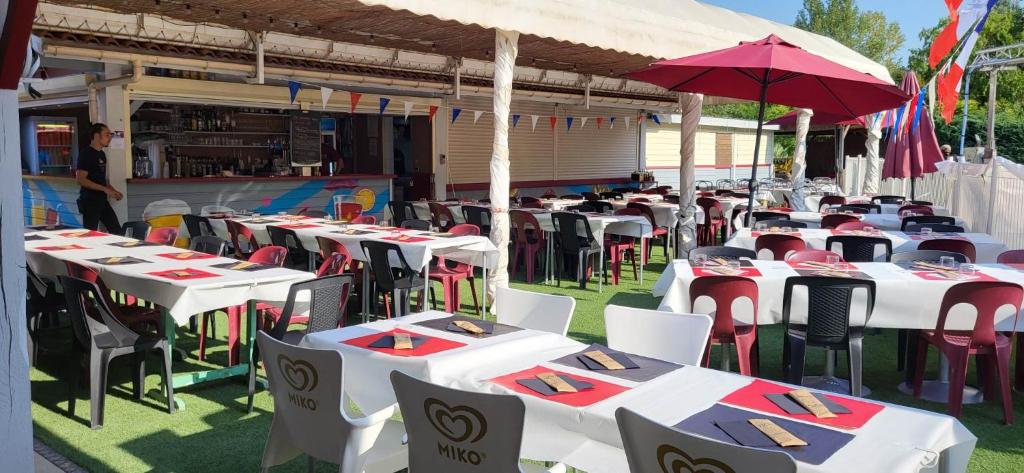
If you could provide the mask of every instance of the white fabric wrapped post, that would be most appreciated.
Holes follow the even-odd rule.
[[[801,211],[810,211],[805,201],[806,195],[805,185],[806,155],[807,148],[806,140],[813,111],[809,109],[798,109],[797,116],[795,134],[795,147],[792,170],[793,191],[790,200],[790,205],[794,210]]]
[[[680,126],[680,196],[678,232],[676,238],[676,249],[677,257],[687,257],[690,250],[696,247],[696,226],[695,157],[696,148],[695,144],[698,125],[702,111],[703,94],[679,94],[680,112],[682,116]]]
[[[492,212],[490,237],[498,252],[497,263],[488,280],[486,292],[493,299],[497,287],[508,287],[508,248],[510,236],[509,200],[510,176],[508,133],[514,66],[518,50],[518,32],[496,30],[493,93],[494,132],[492,157],[490,163],[490,173],[491,181],[489,194]]]
[[[863,190],[863,195],[874,195],[879,193],[880,183],[880,170],[881,164],[879,154],[879,143],[882,135],[881,126],[881,119],[879,114],[874,114],[867,117],[868,124],[867,131],[865,168]]]

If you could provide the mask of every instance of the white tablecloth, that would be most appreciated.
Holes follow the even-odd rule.
[[[936,327],[941,300],[946,291],[960,281],[922,279],[909,270],[892,263],[854,263],[856,269],[876,281],[875,307],[867,326],[881,328],[932,329]],[[761,325],[781,323],[784,286],[786,278],[799,275],[788,262],[756,260],[751,262],[762,275],[751,277],[757,284],[759,293],[757,323]],[[654,297],[663,296],[659,309],[672,311],[705,313],[711,309],[704,309],[699,299],[697,308],[690,308],[688,288],[695,277],[687,260],[674,260],[665,270],[656,282],[652,290]],[[977,265],[980,272],[1005,281],[1024,283],[1024,272],[1002,265]],[[947,320],[947,329],[965,330],[973,327],[974,316],[962,317],[958,315]],[[1014,330],[1015,315],[1011,309],[997,315],[997,330]],[[745,304],[736,311],[736,321],[746,325],[752,322],[750,306]],[[853,309],[850,318],[858,323],[862,320],[863,310]],[[1024,329],[1024,321],[1017,321],[1016,330]],[[803,316],[796,314],[793,320],[800,321]],[[802,306],[795,302],[794,307]]]
[[[976,249],[977,263],[994,263],[998,255],[1008,249],[1007,245],[984,233],[963,233],[958,235],[966,238],[972,242]],[[893,253],[914,250],[924,241],[918,236],[896,231],[882,231],[880,235],[891,240]],[[828,229],[799,229],[800,236],[810,249],[825,249],[826,238],[833,235],[833,231]],[[754,250],[756,238],[752,236],[750,229],[739,229],[724,246],[744,248]],[[942,238],[938,236],[934,238]]]
[[[618,407],[625,406],[664,424],[673,425],[708,408],[724,396],[748,384],[751,377],[687,366],[642,384],[547,362],[583,349],[586,345],[555,335],[526,331],[479,340],[409,324],[426,319],[445,317],[444,313],[431,312],[309,335],[304,343],[314,347],[338,350],[346,357],[345,389],[364,410],[396,402],[387,376],[395,369],[431,382],[471,391],[510,394],[514,392],[487,380],[495,377],[540,365],[631,388],[625,392],[585,407],[573,407],[533,396],[520,395],[527,407],[521,455],[526,458],[563,462],[592,473],[621,473],[628,470],[614,414]],[[964,472],[977,439],[955,419],[944,415],[886,404],[884,409],[860,429],[850,430],[856,437],[821,465],[797,464],[800,472],[915,472],[938,451],[947,455],[951,471]],[[338,342],[377,331],[386,331],[395,327],[408,328],[416,332],[466,343],[465,347],[423,357],[397,357],[346,345]]]
[[[185,250],[166,246],[146,246],[127,248],[107,245],[111,243],[135,240],[113,235],[78,238],[67,238],[59,235],[65,231],[34,232],[48,239],[25,241],[27,263],[41,277],[54,279],[67,273],[64,261],[72,261],[96,269],[104,283],[112,289],[139,297],[165,308],[179,325],[185,325],[191,316],[207,311],[247,303],[250,299],[281,304],[285,300],[292,283],[313,279],[314,274],[281,268],[275,268],[252,272],[237,271],[210,267],[237,260],[222,257],[181,261],[155,256],[164,253],[180,253]],[[218,274],[220,277],[183,280],[173,280],[151,275],[146,273],[185,268],[192,268]],[[146,263],[119,265],[104,265],[88,260],[116,256],[130,256],[150,261]],[[39,247],[76,244],[87,248],[53,251],[40,251]]]
[[[665,202],[653,202],[648,204],[654,214],[655,222],[659,227],[674,228],[678,221],[679,205]],[[628,200],[610,200],[614,210],[626,208],[628,204]],[[703,223],[704,217],[703,210],[697,205],[695,217],[697,223]]]
[[[896,213],[886,214],[853,214],[862,221],[878,229],[883,230],[900,231],[902,224],[902,220]],[[791,220],[807,224],[809,228],[820,228],[820,224],[823,214],[816,212],[805,212],[795,211],[788,213]],[[735,221],[736,228],[744,228],[743,221],[746,212],[740,212]],[[964,226],[964,222],[959,217],[955,217],[956,225]]]

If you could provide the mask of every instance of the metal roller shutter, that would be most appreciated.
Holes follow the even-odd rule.
[[[615,178],[627,178],[638,166],[637,148],[639,128],[634,117],[627,130],[624,122],[626,116],[635,117],[634,111],[619,109],[607,109],[592,108],[588,110],[581,107],[560,108],[557,125],[557,167],[555,179],[561,180]],[[575,117],[572,130],[566,128],[566,116]],[[616,123],[614,127],[609,127],[608,118],[612,116],[616,116]],[[598,129],[596,117],[605,117],[605,123]],[[582,126],[582,117],[589,117],[587,124]]]

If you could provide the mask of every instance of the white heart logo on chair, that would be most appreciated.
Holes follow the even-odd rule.
[[[451,407],[437,399],[429,398],[424,401],[424,409],[428,419],[436,430],[451,441],[459,443],[464,442],[474,443],[485,437],[487,430],[487,422],[483,415],[476,409],[466,406],[459,406]]]
[[[720,461],[708,458],[700,458],[694,459],[680,449],[670,445],[665,444],[658,447],[657,452],[659,464],[663,473],[735,473],[735,470]]]
[[[318,374],[313,365],[306,361],[300,360],[293,360],[281,353],[278,357],[278,367],[282,374],[284,379],[291,387],[297,391],[311,391],[316,388],[318,381]]]

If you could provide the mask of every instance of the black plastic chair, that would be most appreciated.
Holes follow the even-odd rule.
[[[565,194],[567,195],[562,195],[558,198],[568,200],[583,200],[584,198],[582,194]]]
[[[863,214],[875,213],[876,214],[881,214],[881,206],[877,204],[846,204],[837,207],[837,211],[841,213],[844,212],[851,212]]]
[[[467,223],[477,226],[483,235],[489,235],[491,226],[491,212],[489,208],[480,206],[464,205],[461,208],[466,223]]]
[[[614,208],[612,204],[606,201],[596,200],[586,202],[586,203],[595,208],[597,212],[602,213],[608,213],[613,212]]]
[[[316,218],[324,218],[329,217],[329,213],[323,210],[313,209],[308,209],[301,212],[300,213],[301,216]]]
[[[215,233],[210,222],[208,217],[191,214],[185,214],[182,217],[191,239],[197,238],[201,236],[215,236]]]
[[[719,246],[704,246],[692,249],[689,253],[689,259],[693,260],[695,255],[702,254],[706,255],[709,259],[714,258],[723,258],[728,260],[739,259],[757,260],[757,256],[756,252],[744,248],[740,248]]]
[[[783,378],[787,383],[802,385],[806,347],[821,347],[832,350],[844,350],[848,352],[850,380],[850,395],[860,396],[862,384],[862,344],[864,328],[870,318],[874,307],[875,283],[870,280],[810,276],[806,277],[799,276],[787,278],[784,290],[783,309],[783,323],[786,330],[783,351]],[[796,287],[805,287],[807,292],[807,319],[805,324],[793,323],[790,318],[793,302],[793,292]],[[850,313],[854,292],[859,289],[866,290],[866,309],[864,325],[850,326]]]
[[[374,301],[377,294],[383,294],[385,307],[388,314],[392,312],[388,307],[389,294],[393,295],[394,317],[410,314],[410,301],[412,292],[424,291],[426,283],[420,272],[411,267],[405,258],[400,246],[394,243],[378,241],[361,241],[361,246],[367,258],[369,268],[372,273],[375,284]],[[424,307],[427,294],[422,294],[420,301],[420,309]],[[399,266],[392,266],[392,261],[396,261]]]
[[[930,201],[918,200],[910,200],[905,202],[905,204],[919,205],[932,206],[934,205],[934,203]]]
[[[803,222],[788,220],[790,219],[769,219],[765,220],[757,220],[756,223],[761,224],[761,223],[765,224],[767,228],[777,227],[780,228],[784,227],[797,228],[808,228],[807,224]]]
[[[217,256],[224,256],[227,250],[227,242],[219,237],[203,235],[195,237],[190,240],[190,250]]]
[[[826,240],[826,250],[838,252],[846,262],[876,262],[876,250],[881,245],[884,249],[884,261],[889,261],[892,254],[892,243],[888,238],[850,235],[840,235],[836,236],[829,236]],[[835,244],[841,245],[841,251],[836,251],[832,249]]]
[[[678,205],[680,202],[680,196],[678,195],[667,195],[663,197],[663,201],[667,203],[676,204]]]
[[[392,224],[399,222],[403,222],[407,220],[415,219],[419,219],[416,213],[414,205],[412,202],[400,201],[389,201],[388,206],[391,212]]]
[[[905,227],[903,231],[913,233],[920,232],[922,228],[930,228],[933,232],[950,233],[965,233],[965,229],[963,226],[935,223],[930,224],[912,224]]]
[[[903,204],[906,199],[904,196],[886,195],[880,195],[872,197],[871,202],[874,204]]]
[[[625,195],[621,192],[609,191],[598,193],[602,199],[611,200],[623,200]]]
[[[560,287],[562,272],[575,262],[576,268],[576,274],[580,289],[586,289],[588,264],[591,256],[596,255],[603,258],[600,243],[596,240],[586,216],[567,212],[553,212],[552,217],[557,247],[563,258],[556,274],[558,283]],[[581,230],[584,234],[580,235]]]
[[[431,231],[431,222],[427,220],[415,219],[409,219],[401,222],[401,228],[414,230],[425,231]]]
[[[127,221],[122,226],[122,235],[131,238],[139,240],[145,240],[149,232],[151,227],[149,223],[145,221]]]
[[[955,218],[950,216],[920,215],[915,216],[909,216],[903,217],[901,225],[901,231],[907,231],[908,226],[922,224],[936,224],[955,225],[956,223]]]
[[[73,349],[75,362],[69,364],[69,416],[75,416],[76,392],[80,377],[79,360],[88,360],[91,409],[90,427],[94,429],[102,428],[104,420],[105,396],[107,385],[109,363],[114,358],[126,355],[134,355],[133,386],[133,395],[136,400],[142,400],[145,389],[145,352],[157,350],[162,352],[162,369],[168,412],[172,414],[176,410],[171,377],[171,354],[165,338],[139,334],[120,322],[107,304],[96,284],[72,277],[60,276],[59,281],[64,291],[66,304],[71,317],[74,338]]]
[[[314,262],[311,258],[312,253],[303,246],[296,232],[291,229],[268,225],[266,228],[269,234],[272,245],[284,247],[288,250],[288,260],[286,267],[299,270],[307,270],[312,271]]]
[[[762,220],[790,220],[790,216],[788,213],[768,211],[754,211],[751,215],[752,219],[754,223],[758,222]]]
[[[593,192],[582,192],[581,194],[584,198],[585,200],[590,201],[594,201],[602,199],[600,198],[602,197],[598,194]]]
[[[39,338],[44,326],[59,329],[58,316],[65,308],[64,298],[58,290],[53,282],[42,279],[32,270],[31,266],[26,265],[27,282],[26,287],[27,291],[26,306],[28,337],[28,350],[30,363],[33,367],[40,352]]]
[[[596,207],[592,205],[592,202],[587,202],[576,205],[567,206],[563,209],[567,212],[582,212],[597,213],[598,211]]]
[[[611,191],[614,192],[625,194],[626,193],[633,193],[638,191],[638,189],[634,187],[620,187],[616,188],[612,188]]]
[[[280,316],[267,334],[276,340],[294,345],[298,345],[306,334],[330,330],[340,327],[344,324],[345,308],[352,287],[353,279],[351,275],[332,275],[292,284]],[[299,293],[309,293],[308,303],[305,298],[302,306],[308,306],[308,319],[305,330],[297,331],[287,329],[294,314],[297,297]],[[257,345],[250,359],[248,386],[247,411],[252,413],[256,381],[256,362],[260,359]]]

